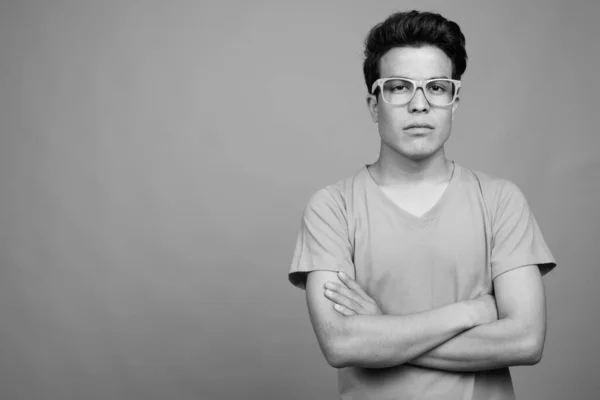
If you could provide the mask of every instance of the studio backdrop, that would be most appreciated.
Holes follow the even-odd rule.
[[[524,192],[559,266],[545,280],[549,314],[546,348],[540,365],[511,369],[519,399],[593,399],[599,392],[598,308],[600,203],[599,120],[599,3],[595,1],[254,1],[2,0],[0,12],[0,399],[179,399],[335,399],[337,391],[336,372],[322,357],[309,320],[303,292],[287,282],[287,275],[303,208],[314,192],[377,160],[379,137],[366,109],[361,47],[368,29],[394,11],[414,9],[435,11],[460,24],[466,36],[469,59],[447,156],[463,165],[514,181]]]

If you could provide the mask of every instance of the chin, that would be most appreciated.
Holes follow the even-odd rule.
[[[422,138],[421,140],[405,142],[403,141],[395,141],[383,142],[385,147],[386,147],[393,152],[406,159],[414,161],[421,161],[436,155],[443,149],[444,141],[430,140],[434,138]]]
[[[435,154],[436,153],[413,153],[411,154],[406,154],[405,157],[413,161],[421,161],[426,159],[429,158]]]
[[[420,161],[431,157],[435,155],[440,151],[441,147],[432,149],[431,148],[409,149],[401,149],[397,152],[404,157],[414,161]]]

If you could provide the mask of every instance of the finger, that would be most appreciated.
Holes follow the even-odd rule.
[[[353,311],[353,312],[358,313],[364,308],[358,303],[350,298],[341,294],[338,292],[333,290],[327,289],[325,292],[325,296],[333,302]]]
[[[356,281],[351,278],[345,273],[341,270],[338,274],[338,275],[341,281],[350,289],[351,289],[357,293],[364,299],[371,302],[375,301],[362,289],[362,288]]]
[[[354,291],[350,289],[343,284],[338,284],[331,282],[327,282],[325,286],[327,290],[328,289],[342,296],[347,298],[352,301],[351,307],[354,311],[358,312],[364,308],[366,302],[364,298]]]
[[[356,314],[355,312],[339,304],[334,304],[334,309],[339,313],[345,316],[351,316]]]

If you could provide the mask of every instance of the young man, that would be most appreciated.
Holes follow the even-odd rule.
[[[352,176],[316,192],[305,209],[289,276],[291,283],[306,290],[308,310],[320,346],[329,364],[339,370],[339,390],[342,399],[514,399],[509,366],[535,364],[541,359],[546,329],[545,295],[541,277],[556,265],[521,191],[513,183],[472,170],[446,158],[444,148],[459,101],[460,78],[466,68],[465,39],[458,25],[437,14],[413,12],[394,14],[371,30],[366,40],[364,74],[368,90],[367,107],[382,139],[378,161],[362,168]]]

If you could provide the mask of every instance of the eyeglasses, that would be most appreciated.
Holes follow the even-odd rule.
[[[414,80],[406,78],[383,78],[375,81],[370,92],[374,95],[376,90],[379,86],[384,102],[394,105],[404,105],[409,103],[413,98],[418,88],[422,89],[425,97],[430,105],[441,107],[451,105],[456,100],[461,83],[459,80],[447,79]]]

